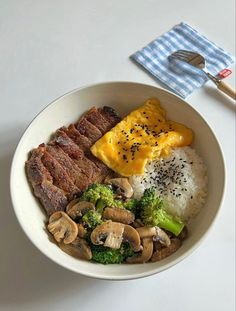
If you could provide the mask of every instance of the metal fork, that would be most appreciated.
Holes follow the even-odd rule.
[[[208,78],[216,84],[217,88],[235,100],[236,98],[236,93],[234,89],[230,86],[221,80],[211,74],[207,71],[205,58],[201,55],[198,53],[190,51],[182,50],[178,50],[170,55],[168,58],[171,59],[175,59],[188,63],[188,64],[197,68],[201,70],[206,74]]]

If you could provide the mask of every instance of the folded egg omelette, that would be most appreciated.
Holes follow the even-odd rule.
[[[191,144],[193,138],[193,134],[192,130],[179,123],[173,122],[175,121],[166,120],[166,111],[162,108],[158,99],[153,98],[148,100],[140,107],[133,111],[95,143],[91,148],[91,152],[111,169],[123,176],[142,175],[144,172],[145,166],[149,160],[167,156],[172,148],[185,146]]]

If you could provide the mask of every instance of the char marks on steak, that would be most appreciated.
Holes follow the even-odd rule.
[[[48,144],[46,148],[46,149],[51,156],[55,158],[64,169],[70,178],[77,187],[82,191],[87,188],[88,184],[88,180],[86,175],[83,172],[71,158],[61,149],[58,145]]]
[[[84,116],[85,119],[87,120],[100,130],[101,133],[103,134],[110,130],[112,127],[111,121],[110,123],[109,120],[102,115],[96,107],[92,107]]]
[[[77,129],[80,133],[81,134],[87,137],[90,141],[94,143],[95,142],[100,138],[101,138],[103,134],[102,133],[99,129],[90,122],[84,117],[82,117],[82,118],[77,124]]]
[[[60,130],[64,131],[67,135],[69,137],[78,145],[79,145],[82,150],[85,151],[89,149],[93,144],[87,137],[81,134],[80,133],[76,128],[74,124],[70,124],[68,128],[64,127],[63,126]]]
[[[116,112],[110,107],[97,108],[93,107],[75,124],[71,124],[67,127],[63,127],[56,131],[54,138],[46,145],[42,144],[37,148],[31,151],[28,161],[26,161],[26,173],[29,181],[34,191],[35,196],[39,199],[49,216],[55,211],[64,210],[69,201],[86,189],[89,185],[95,182],[102,182],[107,176],[111,176],[115,173],[110,170],[107,166],[91,154],[90,148],[101,136],[117,124],[121,120]]]

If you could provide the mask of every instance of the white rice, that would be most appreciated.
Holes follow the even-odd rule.
[[[145,174],[142,176],[134,176],[130,177],[130,182],[134,189],[134,197],[139,199],[142,195],[145,189],[154,186],[158,195],[163,198],[166,204],[166,210],[173,215],[179,216],[183,221],[188,221],[198,214],[205,202],[207,191],[207,175],[206,168],[201,158],[199,157],[194,149],[190,147],[174,148],[169,157],[149,162],[145,169]]]

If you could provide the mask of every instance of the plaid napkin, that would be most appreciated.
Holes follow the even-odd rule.
[[[202,86],[209,79],[201,70],[194,68],[188,64],[174,60],[168,60],[168,56],[179,49],[192,51],[200,53],[205,58],[208,70],[211,74],[216,75],[222,70],[226,68],[234,62],[234,58],[227,52],[217,46],[199,33],[187,24],[182,22],[174,27],[168,32],[157,38],[142,49],[131,55],[131,58],[141,65],[156,78],[170,89],[184,98],[191,94],[196,89]]]

